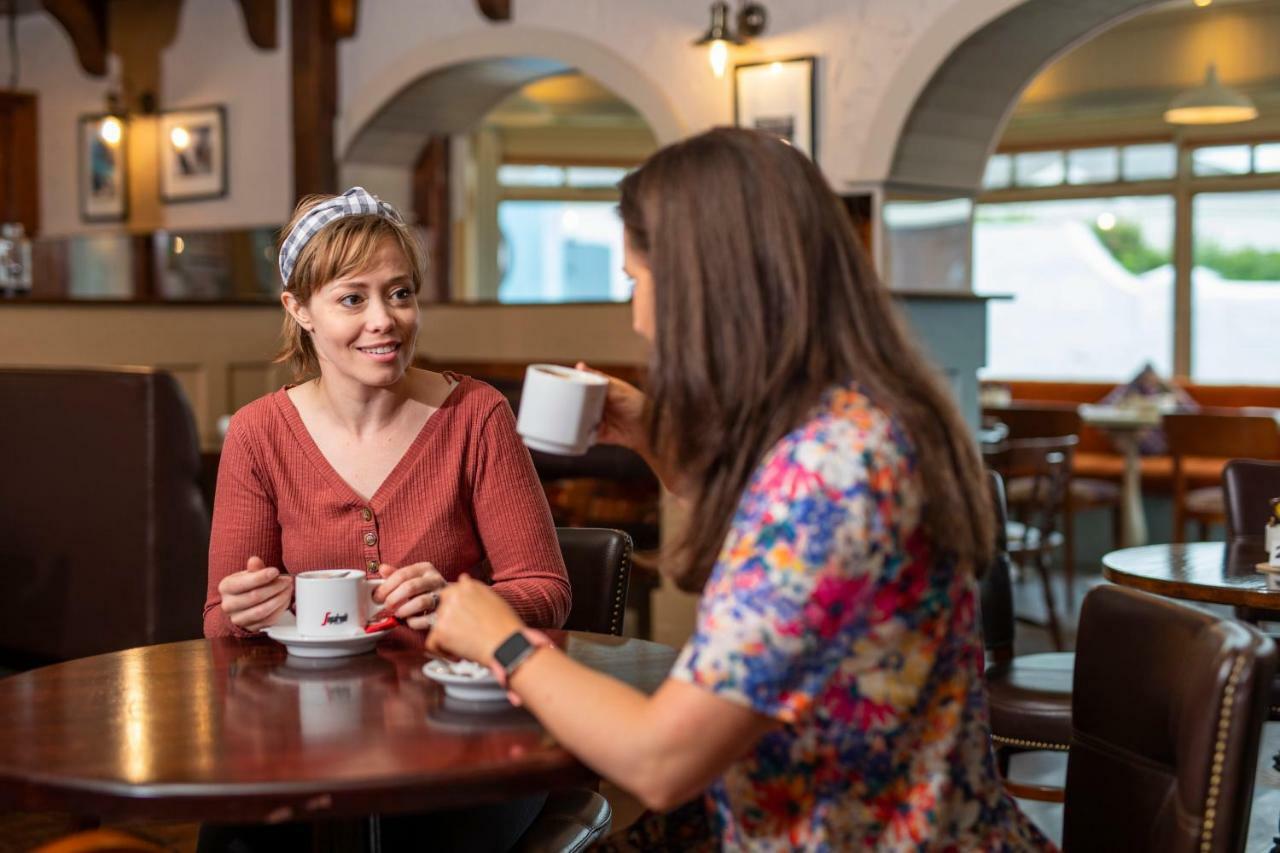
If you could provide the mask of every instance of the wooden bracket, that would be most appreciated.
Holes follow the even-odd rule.
[[[100,78],[107,74],[107,0],[42,0],[43,8],[61,24],[71,39],[81,66],[86,73]]]
[[[276,0],[237,0],[241,9],[251,43],[262,49],[272,50],[278,47],[278,20]]]
[[[512,11],[512,4],[513,0],[476,0],[478,9],[482,15],[492,21],[507,21],[511,19]]]

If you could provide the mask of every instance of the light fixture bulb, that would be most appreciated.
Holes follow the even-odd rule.
[[[183,127],[174,127],[170,133],[170,139],[173,146],[177,151],[185,151],[189,146],[191,141],[189,132]]]
[[[1212,0],[1193,0],[1194,5],[1201,8],[1209,6],[1212,2]]]
[[[99,135],[103,142],[111,146],[115,146],[121,141],[123,130],[122,124],[119,118],[115,116],[108,116],[102,120],[99,130]]]
[[[709,48],[709,62],[715,77],[720,78],[724,76],[727,67],[728,53],[728,43],[723,39],[711,41]]]

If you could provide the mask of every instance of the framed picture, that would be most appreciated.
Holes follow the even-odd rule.
[[[736,125],[775,134],[802,151],[812,159],[816,157],[816,113],[814,92],[815,58],[811,56],[785,60],[737,65],[734,69],[734,116]]]
[[[116,222],[126,220],[128,212],[127,143],[125,122],[117,116],[104,114],[81,116],[78,123],[78,143],[80,216],[84,222]]]
[[[222,105],[161,112],[159,119],[158,151],[160,198],[167,203],[203,200],[224,197],[228,191],[227,176],[226,112]]]

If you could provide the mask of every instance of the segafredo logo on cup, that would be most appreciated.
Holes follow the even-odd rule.
[[[327,610],[321,624],[322,626],[346,623],[348,620],[348,613],[335,613]]]

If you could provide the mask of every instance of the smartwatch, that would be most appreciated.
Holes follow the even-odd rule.
[[[518,667],[534,653],[542,645],[536,645],[527,638],[521,629],[514,632],[495,649],[493,656],[505,675],[504,682],[508,682]]]

